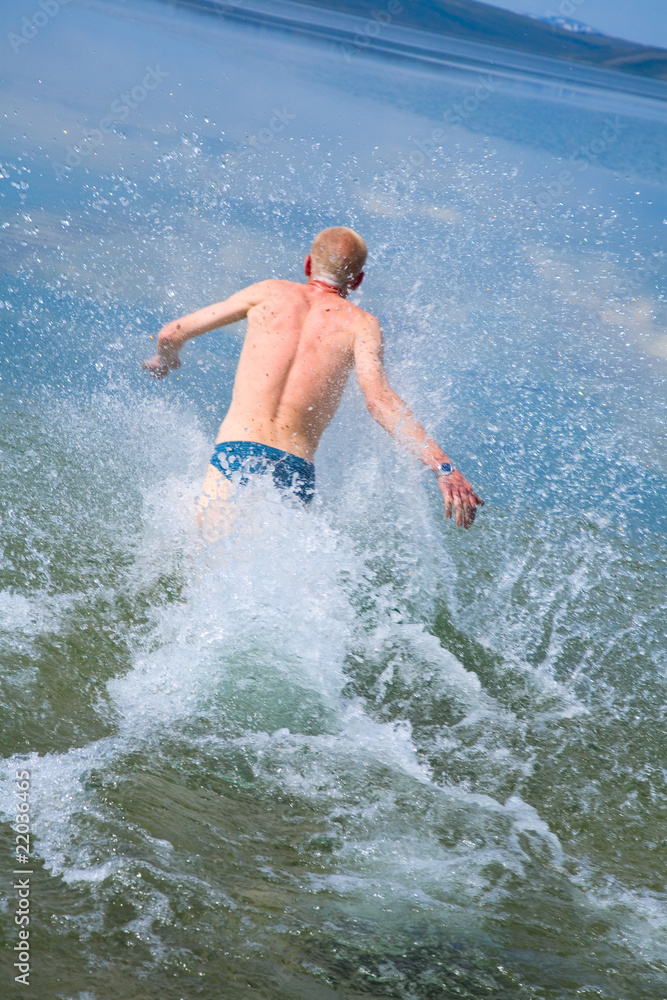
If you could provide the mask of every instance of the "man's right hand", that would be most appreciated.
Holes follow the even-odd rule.
[[[445,518],[451,518],[453,508],[457,526],[467,528],[471,527],[474,522],[478,506],[483,506],[484,502],[473,490],[471,485],[459,471],[455,470],[451,475],[439,476],[437,482],[445,500]]]
[[[165,377],[170,371],[179,368],[181,363],[177,355],[170,358],[166,358],[157,353],[142,363],[142,369],[149,372],[152,377],[160,379]]]

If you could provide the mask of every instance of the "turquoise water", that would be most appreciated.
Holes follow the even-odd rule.
[[[562,77],[549,65],[523,73],[482,58],[420,60],[258,23],[148,3],[65,5],[2,70],[1,388],[0,727],[3,754],[2,849],[8,888],[14,863],[15,770],[29,768],[33,843],[31,988],[34,996],[102,1000],[383,997],[655,1000],[667,996],[665,633],[667,548],[665,390],[667,356],[665,104],[638,84],[610,88],[609,76]],[[457,532],[444,519],[432,481],[371,422],[353,384],[318,453],[318,501],[308,513],[291,509],[260,491],[249,496],[234,536],[204,551],[192,523],[192,507],[231,388],[240,340],[228,329],[189,345],[179,372],[164,383],[149,383],[138,369],[162,323],[269,274],[297,280],[314,231],[342,222],[366,237],[371,253],[359,302],[384,322],[390,378],[487,501],[472,532]],[[15,894],[9,887],[1,917],[5,981],[11,984]],[[8,31],[23,9],[7,6]]]

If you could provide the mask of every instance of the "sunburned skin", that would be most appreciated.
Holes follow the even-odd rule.
[[[231,405],[218,433],[217,441],[252,440],[284,450],[312,462],[322,434],[336,411],[354,362],[355,331],[362,321],[363,311],[341,299],[337,292],[309,284],[305,286],[286,281],[269,281],[253,287],[254,293],[262,299],[248,310],[248,329],[237,371]]]
[[[345,299],[350,289],[359,286],[364,274],[360,268],[337,285],[315,270],[310,254],[305,261],[306,284],[272,279],[248,286],[230,297],[166,325],[158,335],[158,352],[142,366],[158,379],[180,365],[179,352],[187,340],[247,317],[247,329],[235,379],[231,405],[220,427],[216,442],[251,441],[276,448],[312,462],[322,435],[337,410],[351,369],[355,368],[371,416],[424,464],[437,472],[441,463],[450,462],[446,454],[424,429],[389,385],[382,358],[382,334],[378,319]],[[436,479],[444,497],[446,517],[454,515],[458,526],[471,527],[478,506],[484,504],[458,470]],[[200,503],[200,513],[211,513],[211,507],[222,508],[235,487],[214,466],[209,465]],[[312,247],[327,250],[327,236],[332,233],[333,247],[350,247],[350,259],[361,243],[365,260],[365,244],[354,232],[339,227],[320,233]],[[338,266],[348,258],[338,252]]]

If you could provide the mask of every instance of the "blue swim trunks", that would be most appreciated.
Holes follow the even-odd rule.
[[[313,464],[293,454],[262,444],[250,441],[228,441],[217,444],[210,463],[231,481],[238,482],[242,485],[248,483],[250,476],[271,474],[276,488],[282,492],[292,494],[305,505],[312,501],[315,491],[315,469]]]

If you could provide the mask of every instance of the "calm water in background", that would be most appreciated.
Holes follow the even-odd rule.
[[[34,842],[32,994],[86,1000],[206,998],[600,998],[651,1000],[667,996],[665,633],[667,542],[665,414],[667,171],[664,103],[478,65],[454,70],[144,3],[68,5],[10,57],[4,70],[0,244],[2,557],[0,562],[1,736],[4,757],[2,849],[9,884],[14,842],[12,780],[17,765],[31,768]],[[371,252],[360,303],[383,320],[391,381],[488,501],[472,532],[460,533],[445,522],[433,482],[372,423],[353,384],[318,454],[319,500],[307,514],[252,492],[230,539],[202,552],[190,511],[229,395],[241,341],[228,329],[187,346],[179,374],[154,385],[138,369],[162,323],[269,274],[297,280],[313,233],[340,222],[363,232]],[[2,913],[7,983],[14,927],[12,895]],[[5,7],[6,35],[26,12],[19,3]]]

